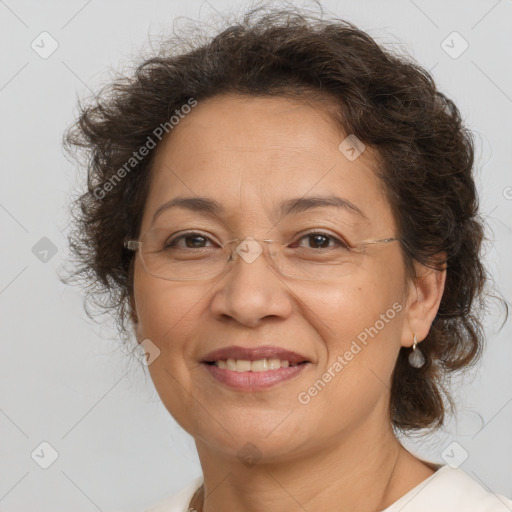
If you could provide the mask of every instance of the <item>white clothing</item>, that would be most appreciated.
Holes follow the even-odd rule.
[[[447,465],[442,465],[435,473],[412,489],[381,512],[512,512],[512,500],[487,490],[475,480],[459,468],[455,469]],[[179,491],[149,508],[144,512],[188,512],[190,500],[196,491],[203,483],[203,476],[199,476],[189,483]]]

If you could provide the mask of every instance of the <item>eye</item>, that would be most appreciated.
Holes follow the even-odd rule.
[[[174,247],[191,249],[198,248],[205,248],[204,244],[210,241],[208,237],[198,232],[189,232],[173,237],[166,241],[164,245],[164,249],[169,249]],[[182,241],[185,241],[185,246],[178,244]]]
[[[345,249],[349,249],[349,245],[342,240],[328,233],[318,231],[314,231],[305,234],[300,237],[299,241],[307,239],[310,246],[306,248],[317,249],[330,248],[337,247]],[[330,241],[334,242],[333,245],[329,245]]]

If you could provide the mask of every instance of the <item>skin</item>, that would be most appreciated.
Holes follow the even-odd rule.
[[[414,332],[419,342],[425,338],[436,314],[443,291],[445,273],[416,266],[418,279],[408,280],[399,243],[374,245],[351,274],[321,283],[294,280],[277,275],[268,268],[262,255],[249,265],[240,259],[225,276],[207,281],[167,281],[148,274],[137,257],[134,273],[134,327],[138,342],[149,338],[162,352],[148,367],[160,399],[177,422],[195,439],[205,481],[204,511],[332,510],[345,511],[375,511],[387,507],[435,471],[403,448],[392,433],[388,409],[392,373],[400,348],[412,346]],[[177,196],[207,196],[221,202],[226,212],[219,220],[176,209],[190,224],[219,238],[275,238],[281,228],[298,222],[289,217],[277,223],[269,216],[273,207],[286,198],[337,193],[359,207],[368,219],[332,208],[313,209],[313,226],[357,240],[387,238],[396,234],[395,223],[381,183],[372,170],[375,156],[369,147],[355,161],[349,161],[337,148],[346,137],[320,106],[281,98],[256,98],[222,95],[199,103],[157,148],[149,192],[143,216],[141,233],[150,228],[152,215],[160,205]],[[248,346],[270,344],[302,353],[312,362],[301,374],[267,390],[252,393],[232,390],[213,379],[199,362],[208,351],[234,344]],[[298,402],[297,395],[318,380],[363,330],[373,324],[396,302],[403,308],[306,406]],[[260,457],[256,464],[248,465],[237,454],[248,442],[256,446]],[[341,232],[333,219],[340,219]]]

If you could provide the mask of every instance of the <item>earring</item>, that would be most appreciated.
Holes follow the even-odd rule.
[[[423,354],[417,347],[417,338],[415,334],[414,333],[414,337],[413,350],[409,355],[408,359],[411,366],[415,368],[421,368],[425,363],[425,358]]]

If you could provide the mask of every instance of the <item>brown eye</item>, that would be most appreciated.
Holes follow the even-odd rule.
[[[205,248],[204,244],[208,242],[209,238],[201,234],[197,233],[186,233],[170,239],[166,242],[164,248],[167,249],[175,247],[180,248]],[[185,242],[185,246],[179,244],[183,239]]]
[[[306,248],[313,249],[327,249],[335,247],[344,248],[348,249],[348,245],[346,243],[330,234],[321,232],[311,232],[302,236],[299,240],[308,240]],[[330,242],[334,242],[331,245]]]

